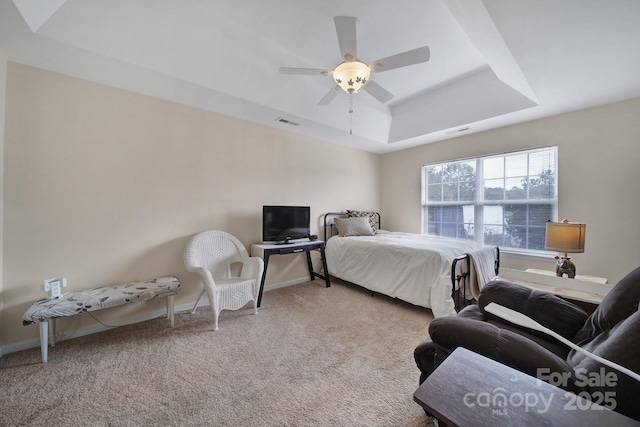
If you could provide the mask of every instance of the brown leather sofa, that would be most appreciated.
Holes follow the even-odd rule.
[[[456,347],[463,347],[533,376],[575,393],[587,392],[594,401],[640,421],[640,383],[627,375],[606,366],[566,346],[548,335],[509,323],[485,311],[484,307],[492,302],[520,312],[575,343],[588,351],[625,367],[640,374],[640,266],[618,282],[590,316],[577,306],[552,294],[534,290],[512,283],[497,280],[489,283],[482,289],[477,305],[467,306],[455,316],[435,319],[429,326],[429,337],[420,343],[414,351],[415,360],[420,372],[421,384]]]

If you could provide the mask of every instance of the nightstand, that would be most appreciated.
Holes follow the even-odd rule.
[[[525,271],[501,268],[499,278],[503,280],[516,283],[534,289],[555,294],[572,302],[589,312],[593,311],[613,287],[606,278],[591,276],[581,276],[577,275],[573,280],[566,277],[557,277],[554,272],[545,270],[529,269]]]

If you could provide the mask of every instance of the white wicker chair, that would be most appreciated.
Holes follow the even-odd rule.
[[[260,283],[264,268],[264,263],[262,259],[257,257],[250,257],[242,243],[235,237],[223,231],[212,230],[200,233],[191,238],[187,244],[184,253],[184,262],[188,271],[198,273],[203,283],[203,289],[194,306],[192,313],[196,311],[197,306],[203,294],[207,293],[214,316],[215,330],[218,330],[218,320],[219,314],[223,309],[234,310],[242,308],[252,300],[254,304],[254,314],[257,314],[257,301]],[[241,263],[242,267],[239,276],[233,277],[231,266],[236,263]]]

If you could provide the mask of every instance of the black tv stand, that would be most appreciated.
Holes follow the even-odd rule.
[[[257,306],[260,307],[269,261],[270,255],[281,255],[299,253],[305,252],[311,282],[317,277],[325,280],[326,287],[330,287],[330,282],[326,260],[325,251],[325,242],[320,240],[312,241],[292,242],[287,246],[283,247],[280,245],[272,242],[259,244],[251,244],[251,256],[258,256],[263,258],[264,262],[264,268],[258,295]],[[310,253],[313,250],[320,250],[321,258],[324,275],[314,272]]]

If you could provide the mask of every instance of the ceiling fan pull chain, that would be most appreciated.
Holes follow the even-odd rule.
[[[350,135],[352,135],[352,127],[353,109],[353,93],[350,93],[349,96],[349,109],[350,127]]]

